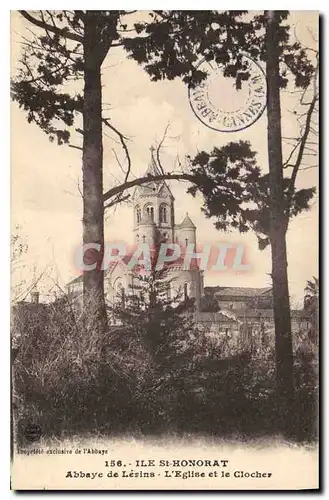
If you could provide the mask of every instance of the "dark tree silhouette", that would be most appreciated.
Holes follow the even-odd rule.
[[[19,71],[12,83],[12,97],[27,113],[27,121],[37,123],[51,140],[57,139],[58,145],[70,142],[70,127],[75,124],[81,115],[83,120],[82,128],[76,128],[83,136],[83,147],[71,145],[82,150],[83,194],[83,245],[97,244],[104,247],[103,158],[102,125],[109,127],[119,138],[128,160],[126,182],[130,172],[131,163],[125,137],[102,113],[101,66],[107,54],[118,47],[123,47],[131,57],[144,66],[153,80],[180,77],[187,83],[199,81],[206,76],[202,71],[195,71],[193,64],[201,53],[213,60],[228,62],[237,49],[226,34],[228,30],[238,38],[252,36],[252,30],[248,23],[240,20],[243,12],[189,11],[153,11],[144,13],[144,20],[139,22],[134,11],[46,11],[19,11],[34,30],[28,40],[24,39]],[[94,270],[85,272],[83,278],[85,323],[93,328],[103,330],[106,322],[103,271],[97,266]],[[77,80],[83,81],[83,91],[68,93],[65,89],[66,84]],[[88,258],[89,263],[96,261],[90,251]],[[237,66],[238,76],[241,66],[238,62]]]
[[[143,20],[133,18],[136,13],[121,11],[40,11],[36,14],[20,11],[29,23],[38,29],[35,37],[27,41],[21,57],[21,71],[13,83],[12,96],[27,112],[29,121],[34,121],[52,138],[56,137],[60,144],[70,141],[68,127],[72,125],[77,114],[83,114],[83,181],[84,193],[83,244],[103,242],[102,123],[118,134],[125,153],[129,156],[124,137],[101,112],[101,66],[108,52],[120,46],[143,67],[153,80],[182,78],[185,83],[192,86],[207,76],[195,69],[194,65],[200,55],[225,65],[225,76],[235,78],[237,90],[250,75],[242,62],[242,52],[246,52],[255,59],[266,63],[268,91],[268,144],[269,156],[268,201],[263,204],[268,211],[269,225],[265,243],[271,243],[277,358],[278,393],[287,408],[292,394],[292,361],[290,313],[285,235],[291,209],[285,205],[285,182],[283,176],[282,142],[280,90],[293,80],[296,88],[308,89],[316,68],[299,42],[291,42],[287,11],[266,12],[250,16],[244,11],[147,11]],[[102,271],[96,270],[84,274],[85,318],[102,329],[105,321],[105,311]],[[296,149],[297,155],[292,173],[288,199],[296,198],[294,183],[305,149],[315,104],[309,106],[309,119]],[[64,83],[82,77],[85,89],[79,95],[70,95],[63,91]],[[235,225],[244,231],[246,223],[237,216],[237,208],[232,201],[229,211]],[[307,204],[312,192],[303,192],[297,205]],[[255,225],[263,233],[263,223],[254,219]],[[230,185],[228,197],[232,199],[232,192],[239,187]],[[130,161],[129,159],[125,182],[129,182]],[[64,123],[64,129],[58,129],[58,122]],[[253,173],[247,172],[243,176],[251,177]],[[240,191],[241,202],[246,195]],[[217,194],[223,196],[222,189]],[[126,188],[124,183],[121,192]]]

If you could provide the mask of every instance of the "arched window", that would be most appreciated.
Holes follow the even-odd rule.
[[[136,218],[138,225],[141,221],[141,210],[139,206],[137,206],[136,209]]]
[[[138,243],[139,241],[139,234],[137,234],[137,239],[136,237]]]
[[[161,204],[159,210],[159,219],[160,223],[167,223],[168,221],[168,213],[167,206],[165,204]]]
[[[153,222],[154,220],[154,207],[151,205],[147,205],[144,209],[147,216],[152,218],[151,219]]]

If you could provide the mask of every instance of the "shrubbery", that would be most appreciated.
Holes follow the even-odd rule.
[[[104,339],[95,338],[90,332],[85,332],[70,310],[69,304],[63,302],[54,306],[34,306],[30,304],[15,308],[13,315],[13,399],[16,434],[19,442],[24,442],[24,430],[29,423],[41,426],[43,435],[50,437],[90,433],[111,435],[136,433],[151,434],[164,432],[209,434],[223,436],[252,436],[276,432],[280,409],[276,401],[274,353],[269,352],[255,359],[248,351],[223,358],[220,341],[200,331],[180,312],[172,308],[157,313],[151,321],[149,315],[143,314],[135,328],[127,321],[122,325],[109,327]],[[296,397],[292,405],[293,437],[300,440],[314,439],[316,435],[317,389],[314,346],[304,345],[297,350],[295,357],[295,375]],[[150,342],[151,329],[157,338],[157,345]],[[170,335],[165,335],[170,324]]]

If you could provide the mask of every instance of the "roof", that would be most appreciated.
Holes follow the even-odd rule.
[[[239,309],[241,310],[219,311],[215,313],[207,312],[200,312],[196,313],[196,320],[203,322],[240,322],[249,319],[257,320],[258,319],[267,319],[274,320],[274,313],[273,309]],[[303,321],[307,320],[304,310],[291,310],[291,319],[297,321]]]
[[[253,319],[261,318],[274,319],[274,309],[257,309],[253,308],[254,309],[243,309],[235,310],[237,309],[231,311],[236,317],[241,319],[246,318],[255,318]],[[291,319],[296,320],[301,320],[305,319],[305,312],[302,310],[291,310]]]
[[[80,290],[76,291],[71,291],[67,296],[70,301],[75,301],[77,298],[82,297],[83,297],[83,292]],[[58,300],[60,300],[59,298]]]
[[[145,175],[149,175],[147,174],[154,175],[161,175],[162,173],[159,168],[155,160],[154,155],[154,148],[153,145],[150,149],[151,155],[151,161],[145,173]]]
[[[183,221],[179,226],[179,228],[190,228],[195,229],[196,227],[193,223],[189,216],[187,212],[186,213],[185,217]]]
[[[166,183],[167,182],[163,181],[162,182],[158,191],[158,195],[165,198],[167,197],[166,194],[174,201],[175,199],[169,187]]]
[[[199,270],[200,269],[198,261],[198,259],[193,258],[189,259],[186,265],[185,264],[185,255],[178,257],[174,261],[165,263],[164,268],[173,270],[181,270],[179,271],[191,270],[195,269]],[[168,251],[167,256],[171,255]]]
[[[230,315],[226,315],[225,312],[218,312],[214,313],[210,312],[197,312],[195,315],[195,320],[198,322],[210,322],[217,323],[221,322],[228,323],[235,323],[239,320]]]
[[[169,195],[173,198],[171,191],[167,184],[163,181],[152,181],[151,181],[140,186],[136,186],[133,196],[134,198],[144,195],[149,196],[153,194],[157,195],[164,186],[168,189]],[[163,175],[164,172],[160,169],[158,165],[154,156],[154,147],[150,148],[151,155],[151,159],[149,164],[143,176],[158,176]]]
[[[83,281],[83,275],[81,275],[68,282],[66,286],[81,282]]]
[[[206,293],[215,297],[241,297],[241,296],[250,298],[257,297],[264,295],[272,291],[272,287],[255,288],[253,287],[224,287],[216,286],[214,287],[205,287],[205,291]]]
[[[138,272],[145,267],[143,265],[139,266],[139,261],[144,262],[143,254],[139,252],[137,262],[132,269],[128,269],[128,265],[132,257],[135,256],[135,251],[138,245],[128,252],[118,261],[110,261],[109,265],[104,271],[104,276],[105,278],[111,275],[112,272],[116,266],[122,266],[124,271],[131,273]],[[184,262],[184,257],[180,257],[175,260],[176,261],[165,263],[164,268],[170,270],[174,271],[178,269],[181,270],[183,266]],[[83,279],[83,275],[80,275],[67,283],[65,286],[68,287],[74,284],[78,283],[82,283]],[[198,263],[198,259],[192,259],[188,267],[189,270],[199,269]],[[151,258],[153,253],[151,248]],[[170,255],[170,252],[167,254]]]

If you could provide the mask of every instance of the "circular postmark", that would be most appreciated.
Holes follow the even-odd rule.
[[[29,423],[31,424],[27,424],[24,430],[24,435],[27,441],[34,442],[38,441],[40,439],[41,435],[41,428],[39,425]]]
[[[243,81],[239,90],[235,88],[235,80],[229,77],[225,77],[223,73],[223,65],[218,64],[214,61],[207,62],[206,59],[201,60],[196,69],[204,72],[208,75],[202,82],[194,87],[189,86],[189,100],[193,111],[199,120],[208,127],[221,132],[234,132],[245,129],[253,124],[262,114],[266,106],[266,77],[260,65],[247,55],[243,53],[242,58],[242,62],[244,66],[248,71],[250,75],[248,80]]]

